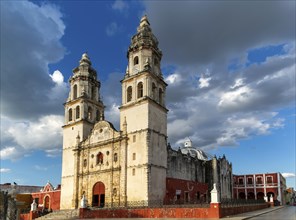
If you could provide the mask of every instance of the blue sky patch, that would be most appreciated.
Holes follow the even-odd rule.
[[[248,66],[254,63],[260,64],[261,63],[265,62],[268,57],[277,56],[282,55],[286,53],[284,49],[285,44],[281,44],[277,45],[271,45],[264,47],[252,49],[248,51],[247,61],[246,66]]]

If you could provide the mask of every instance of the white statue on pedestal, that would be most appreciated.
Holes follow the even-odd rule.
[[[32,205],[31,203],[31,211],[36,211],[37,209],[37,202],[36,204],[35,200],[34,198]]]
[[[220,203],[220,194],[216,187],[216,183],[214,183],[213,186],[213,188],[211,192],[211,203]]]
[[[270,201],[271,203],[274,202],[272,194],[270,196]]]
[[[88,207],[87,206],[87,198],[86,200],[84,193],[81,200],[81,206],[79,207],[84,208]]]

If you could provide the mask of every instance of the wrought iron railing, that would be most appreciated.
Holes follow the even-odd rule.
[[[258,205],[266,203],[264,199],[260,199],[256,200],[252,199],[244,200],[246,199],[222,199],[221,202],[221,207],[237,207],[253,205]]]
[[[20,214],[25,214],[30,212],[30,208],[23,208],[25,209],[20,209]]]

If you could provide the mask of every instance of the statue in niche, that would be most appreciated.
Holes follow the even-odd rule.
[[[129,74],[129,70],[127,65],[126,70],[126,75],[128,78]]]
[[[84,86],[82,89],[81,95],[82,97],[86,97],[87,96],[86,91]]]
[[[144,64],[144,68],[145,70],[149,70],[151,68],[150,64],[150,60],[149,57],[147,57]]]

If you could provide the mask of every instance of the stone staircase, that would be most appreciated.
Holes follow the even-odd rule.
[[[74,209],[76,210],[60,210],[54,211],[48,214],[38,218],[35,219],[37,220],[47,220],[51,219],[55,220],[72,219],[79,219],[79,209]]]

